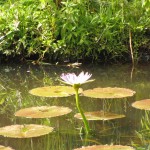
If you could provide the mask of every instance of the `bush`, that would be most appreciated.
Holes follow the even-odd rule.
[[[0,4],[0,54],[6,56],[17,57],[26,59],[32,56],[37,56],[38,61],[45,59],[45,61],[62,61],[67,58],[71,60],[86,59],[92,60],[93,62],[113,60],[128,60],[131,54],[130,50],[132,45],[134,58],[136,61],[140,56],[141,52],[140,52],[143,47],[142,53],[149,52],[150,20],[150,10],[149,6],[150,2],[145,0],[134,0],[130,1],[124,0],[112,0],[114,1],[106,0],[93,0],[95,1],[73,0],[56,1],[50,0],[27,0],[29,1],[23,0],[13,1],[9,0]],[[129,43],[129,37],[132,42],[133,43]]]

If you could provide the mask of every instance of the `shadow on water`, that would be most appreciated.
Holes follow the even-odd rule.
[[[127,65],[96,66],[82,66],[79,68],[72,68],[65,66],[54,66],[52,65],[48,66],[20,65],[6,65],[4,66],[0,66],[0,112],[0,127],[16,124],[37,124],[46,125],[54,127],[54,132],[44,136],[26,139],[16,139],[0,136],[0,145],[9,146],[17,150],[72,150],[79,147],[91,145],[108,144],[115,144],[130,145],[140,149],[147,149],[150,144],[149,138],[150,136],[150,124],[143,121],[150,119],[144,119],[145,115],[142,111],[136,109],[131,106],[132,102],[143,99],[147,99],[150,98],[149,92],[150,90],[150,73],[148,69],[150,65],[140,66],[135,67],[134,72],[131,66]],[[58,79],[62,72],[72,72],[79,73],[83,70],[93,74],[92,76],[95,80],[95,82],[83,85],[83,89],[85,90],[97,87],[119,87],[128,88],[136,91],[136,95],[134,97],[121,99],[94,99],[81,96],[80,98],[82,107],[84,111],[98,111],[103,110],[119,114],[123,114],[127,117],[114,120],[106,121],[102,120],[96,121],[89,121],[92,132],[88,137],[78,134],[83,125],[82,121],[73,117],[78,111],[76,108],[75,100],[74,96],[63,98],[47,98],[34,96],[28,93],[32,88],[55,85],[61,85]],[[54,118],[38,119],[25,118],[15,117],[14,114],[18,109],[35,106],[43,106],[45,105],[53,106],[53,105],[70,107],[73,110],[70,114]],[[144,128],[147,131],[145,136]]]

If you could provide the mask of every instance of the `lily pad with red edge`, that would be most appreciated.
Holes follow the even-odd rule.
[[[120,145],[95,145],[93,146],[89,146],[75,149],[73,150],[135,150],[133,147]]]
[[[0,150],[15,150],[10,147],[7,147],[0,145]]]
[[[121,115],[113,113],[101,111],[98,111],[94,112],[85,112],[84,114],[87,120],[111,120],[115,119],[124,118],[125,116],[126,115]],[[82,119],[82,117],[80,113],[78,113],[73,117],[79,118],[77,119]]]
[[[41,87],[35,88],[29,91],[29,93],[36,96],[47,97],[67,97],[75,94],[75,91],[73,87],[71,86],[49,86],[45,87]],[[82,89],[80,89],[79,91],[81,94],[82,90]]]
[[[150,110],[150,99],[146,99],[144,100],[137,101],[133,103],[132,102],[132,107],[139,109],[146,110]]]
[[[132,97],[136,92],[130,89],[125,88],[121,88],[115,87],[114,88],[110,87],[105,87],[107,88],[96,88],[88,90],[83,91],[83,93],[82,94],[87,97],[95,98],[106,99],[122,98]]]
[[[28,138],[37,137],[48,134],[53,131],[53,128],[48,126],[33,124],[27,124],[25,125],[14,125],[2,127],[0,129],[0,135],[5,136],[3,137],[18,138]]]
[[[21,117],[32,118],[48,118],[60,116],[70,113],[72,111],[71,109],[67,107],[57,106],[38,106],[40,107],[35,107],[25,108],[20,110],[15,113],[15,116]]]

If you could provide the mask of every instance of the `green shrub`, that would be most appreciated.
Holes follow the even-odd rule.
[[[0,54],[13,57],[18,56],[22,58],[29,58],[32,56],[37,56],[38,61],[44,59],[50,61],[61,61],[68,57],[70,60],[87,59],[94,61],[99,61],[118,60],[122,59],[127,60],[131,57],[129,42],[129,38],[132,40],[132,46],[135,60],[138,60],[141,49],[144,47],[144,50],[149,50],[150,20],[150,10],[149,6],[150,2],[146,0],[96,0],[92,1],[88,0],[64,0],[60,1],[46,0],[36,0],[38,1],[30,0],[20,0],[14,1],[9,0],[0,4]],[[131,37],[128,36],[131,32]]]

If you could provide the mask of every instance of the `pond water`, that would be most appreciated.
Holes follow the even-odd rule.
[[[12,64],[10,65],[1,65],[0,68],[0,127],[18,124],[36,124],[54,127],[54,131],[48,134],[39,137],[22,139],[18,138],[12,138],[0,136],[0,145],[9,146],[16,150],[72,150],[83,146],[109,144],[134,146],[137,149],[146,150],[150,149],[150,115],[148,111],[133,108],[131,105],[134,101],[145,99],[150,99],[150,65],[146,64],[137,66],[133,69],[131,65],[123,65],[95,66],[93,65],[83,66],[76,68],[60,65],[47,65],[39,66],[28,64],[30,65],[20,65]],[[108,121],[89,121],[90,129],[93,131],[88,136],[79,134],[82,126],[83,128],[83,122],[73,116],[78,112],[75,101],[75,97],[73,96],[62,98],[47,98],[35,96],[30,94],[29,91],[34,88],[46,86],[63,85],[59,80],[61,73],[74,72],[78,74],[82,71],[92,73],[92,79],[96,79],[93,83],[88,83],[82,86],[83,90],[85,90],[100,87],[113,87],[128,88],[137,92],[134,96],[129,98],[108,100],[104,99],[95,99],[82,96],[80,98],[80,103],[83,110],[87,112],[90,111],[99,111],[104,109],[119,114],[123,114],[127,117]],[[20,109],[30,107],[34,107],[37,106],[62,106],[72,108],[72,112],[67,115],[52,118],[34,119],[21,117],[17,117],[13,114]]]

